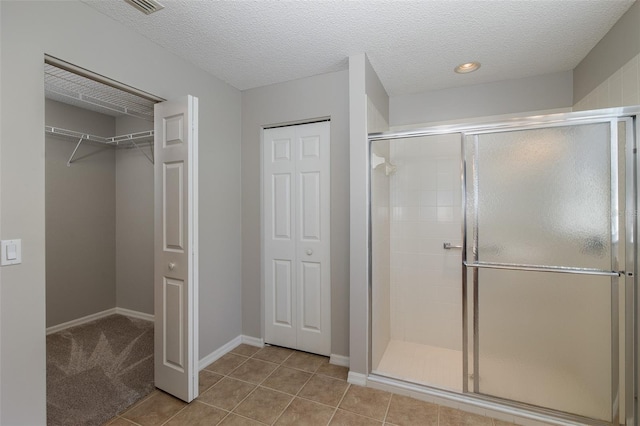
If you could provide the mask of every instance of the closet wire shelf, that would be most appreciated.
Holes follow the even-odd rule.
[[[58,137],[79,140],[71,155],[67,163],[67,167],[77,160],[74,157],[81,144],[86,141],[98,143],[117,148],[133,148],[138,149],[153,165],[153,150],[154,132],[153,130],[109,137],[104,137],[51,126],[45,126],[45,133],[51,135]],[[151,156],[146,153],[141,147],[149,144],[151,151]]]

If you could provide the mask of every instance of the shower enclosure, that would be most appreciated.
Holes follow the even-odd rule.
[[[499,123],[429,128],[417,131],[370,135],[371,169],[370,178],[371,378],[402,386],[408,383],[422,392],[520,415],[535,413],[537,418],[593,424],[635,424],[637,368],[636,347],[636,170],[637,108],[540,116]]]

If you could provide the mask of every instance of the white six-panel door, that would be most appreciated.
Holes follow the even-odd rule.
[[[185,401],[189,402],[198,396],[198,378],[197,302],[198,281],[197,230],[198,224],[197,209],[197,133],[198,99],[190,95],[176,100],[155,104],[155,161],[154,165],[155,193],[155,276],[154,280],[155,338],[154,358],[155,368],[155,386]]]
[[[302,125],[265,129],[263,135],[263,159],[262,163],[263,199],[263,274],[265,290],[265,342],[325,355],[330,355],[331,344],[330,248],[330,155],[329,144],[330,126],[329,121]]]

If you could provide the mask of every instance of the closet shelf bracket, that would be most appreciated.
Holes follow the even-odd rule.
[[[133,141],[131,141],[132,145],[144,155],[151,163],[152,164],[154,164],[154,159],[145,152],[144,151],[140,146]],[[151,144],[152,156],[153,154],[153,144]]]
[[[139,140],[149,140],[153,141],[154,131],[150,130],[151,131],[146,131],[129,134],[120,136],[116,136],[106,139],[106,143],[115,145],[116,146],[121,146],[122,144],[129,143],[138,150],[154,165],[153,152],[153,143],[150,144],[151,148],[151,156],[148,155],[136,141]]]
[[[78,142],[69,159],[67,163],[67,167],[70,167],[73,162],[75,161],[74,158],[75,155],[77,151],[82,143],[84,139],[84,135],[81,135],[81,136]]]

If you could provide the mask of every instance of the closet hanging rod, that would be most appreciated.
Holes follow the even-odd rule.
[[[96,142],[117,148],[119,147],[128,148],[134,148],[138,150],[154,165],[153,152],[153,143],[154,131],[152,130],[121,135],[110,137],[103,137],[61,128],[45,125],[45,132],[52,135],[75,139],[79,139],[67,163],[68,168],[75,161],[74,157],[82,142],[87,141],[91,141]],[[143,143],[148,142],[151,147],[151,156],[142,150],[140,141]]]
[[[153,129],[148,131],[138,132],[134,133],[116,136],[111,137],[106,139],[108,144],[112,144],[117,146],[125,142],[129,142],[138,141],[142,139],[150,139],[152,142],[154,135]]]
[[[45,132],[56,136],[65,137],[73,139],[82,139],[100,143],[106,143],[106,138],[94,135],[83,133],[65,129],[49,126],[45,126]]]
[[[110,137],[103,137],[57,127],[49,126],[45,126],[45,132],[49,134],[77,139],[82,138],[87,141],[91,141],[114,146],[130,145],[126,142],[140,141],[148,138],[150,143],[153,139],[154,135],[154,131],[152,130],[121,135]]]

